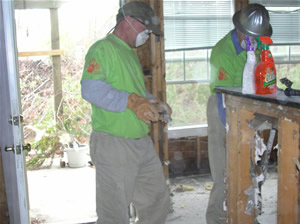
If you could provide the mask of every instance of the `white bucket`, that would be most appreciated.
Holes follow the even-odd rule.
[[[67,148],[63,151],[67,153],[68,162],[68,166],[72,168],[76,168],[83,167],[87,165],[87,161],[88,145],[78,145],[80,146],[76,149],[72,148]]]

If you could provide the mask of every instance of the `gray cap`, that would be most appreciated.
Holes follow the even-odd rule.
[[[271,36],[273,31],[270,22],[269,14],[265,7],[259,4],[249,4],[248,6],[241,10],[235,13],[233,17],[233,22],[236,28],[244,34],[246,35],[255,37],[260,36]]]
[[[146,28],[153,32],[154,34],[159,35],[161,34],[159,24],[159,19],[158,17],[154,15],[154,12],[152,8],[147,4],[143,2],[139,1],[131,1],[133,2],[126,3],[123,7],[119,9],[117,16],[117,24],[121,22],[124,18],[124,16],[131,16],[141,20],[144,24]]]

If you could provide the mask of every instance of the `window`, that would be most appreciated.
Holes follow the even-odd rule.
[[[259,3],[263,5],[268,9],[270,17],[271,24],[273,29],[272,39],[274,43],[270,48],[274,58],[276,66],[277,74],[277,80],[281,78],[286,77],[294,83],[292,87],[296,89],[300,89],[300,1],[298,0],[291,1],[267,0],[250,0],[249,3]],[[286,87],[279,82],[281,81],[277,81],[278,86],[280,88],[284,88]]]
[[[232,20],[233,10],[233,0],[164,0],[164,18],[165,40],[166,81],[167,85],[167,100],[173,110],[173,121],[168,125],[172,127],[196,125],[206,124],[206,107],[209,94],[209,85],[208,87],[210,70],[209,58],[212,47],[233,28]]]
[[[173,120],[168,126],[172,128],[180,126],[184,126],[206,124],[206,107],[207,99],[210,93],[208,88],[210,69],[209,60],[211,49],[215,44],[233,28],[232,17],[234,13],[234,0],[164,0],[165,57],[166,65],[167,100],[173,110]],[[249,0],[249,3],[259,3],[265,6],[269,11],[273,32],[272,38],[274,43],[270,48],[274,57],[277,71],[277,83],[279,88],[286,88],[279,82],[280,78],[286,77],[293,81],[293,88],[300,90],[300,0],[289,1],[273,0]]]

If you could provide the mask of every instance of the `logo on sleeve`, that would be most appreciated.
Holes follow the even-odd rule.
[[[223,69],[225,68],[221,67],[219,68],[219,72],[218,79],[221,80],[228,80],[227,74],[229,74]]]
[[[91,60],[90,58],[89,64],[87,70],[88,73],[93,73],[95,74],[100,73],[100,67],[101,67],[97,62],[95,59],[96,58],[92,58]]]

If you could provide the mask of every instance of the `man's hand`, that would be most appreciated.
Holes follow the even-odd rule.
[[[166,103],[161,102],[159,99],[155,98],[153,99],[149,99],[150,103],[154,105],[158,111],[159,115],[159,120],[165,123],[167,123],[172,120],[171,116],[172,112],[172,110],[170,106]]]
[[[128,97],[128,101],[127,108],[133,111],[139,119],[144,121],[145,123],[156,122],[159,120],[159,112],[156,107],[152,104],[151,104],[147,98],[139,96],[134,93],[133,93]]]

